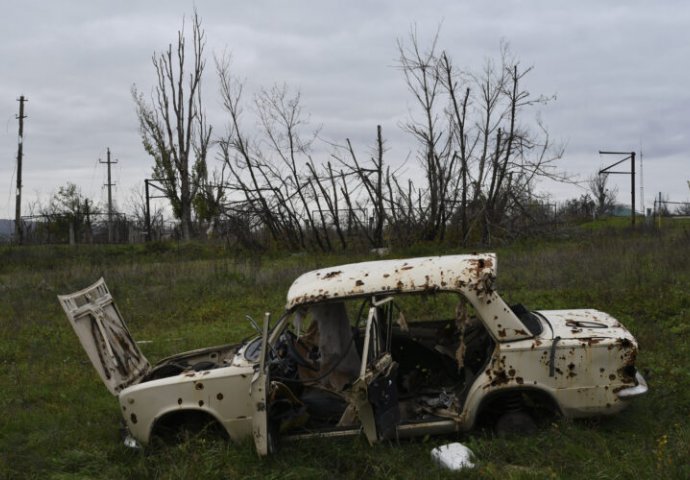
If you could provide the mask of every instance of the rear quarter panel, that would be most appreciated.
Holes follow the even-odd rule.
[[[548,394],[556,403],[560,411],[565,417],[574,418],[617,413],[627,405],[617,397],[616,392],[623,388],[634,386],[635,380],[625,368],[634,363],[638,347],[633,341],[605,338],[559,340],[553,348],[553,341],[536,338],[512,343],[498,343],[487,366],[474,382],[467,397],[465,405],[465,418],[469,428],[473,425],[483,400],[501,391],[537,389]],[[550,363],[553,355],[553,369]]]

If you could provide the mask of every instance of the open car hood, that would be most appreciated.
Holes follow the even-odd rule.
[[[108,389],[113,395],[117,395],[122,389],[139,381],[151,368],[149,363],[132,338],[102,277],[94,284],[82,290],[69,295],[57,296],[68,318],[88,356]]]

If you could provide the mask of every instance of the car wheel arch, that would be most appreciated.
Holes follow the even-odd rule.
[[[154,419],[149,430],[149,442],[155,437],[161,438],[173,434],[177,435],[182,431],[188,430],[192,433],[201,433],[201,431],[211,430],[214,432],[220,432],[225,437],[230,438],[229,433],[219,418],[211,411],[198,408],[185,408],[166,411]]]
[[[556,417],[563,416],[563,413],[557,401],[551,393],[544,389],[537,387],[521,387],[519,388],[504,388],[496,390],[486,395],[481,401],[474,416],[474,424],[486,423],[489,416],[494,420],[498,418],[497,413],[503,413],[511,411],[522,410],[526,411],[534,415],[542,410],[547,416]]]

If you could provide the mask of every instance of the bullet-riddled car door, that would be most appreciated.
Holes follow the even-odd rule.
[[[397,369],[397,363],[393,361],[390,352],[381,350],[380,337],[380,320],[378,316],[378,307],[392,299],[390,297],[379,302],[374,301],[369,311],[366,325],[361,368],[359,377],[352,386],[353,398],[363,430],[369,442],[373,443],[379,440],[393,437],[400,418],[396,383]]]
[[[268,347],[268,333],[270,318],[270,314],[266,313],[264,319],[262,334],[262,338],[260,360],[251,382],[250,389],[250,396],[253,410],[252,425],[252,432],[257,452],[261,456],[266,456],[274,450],[274,443],[276,440],[269,431],[268,420],[268,401],[267,403],[268,390],[270,383],[268,367],[269,362]]]

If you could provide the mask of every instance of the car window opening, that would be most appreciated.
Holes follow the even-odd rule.
[[[353,398],[353,384],[361,377],[366,378],[369,401],[374,407],[378,431],[384,436],[398,424],[410,424],[457,417],[462,411],[465,391],[487,363],[494,347],[494,341],[465,298],[448,292],[419,295],[375,296],[364,299],[316,304],[296,310],[292,324],[286,321],[286,327],[279,336],[275,348],[276,354],[270,364],[271,393],[269,401],[269,421],[283,434],[298,434],[343,428],[353,428],[359,425]],[[377,371],[377,361],[383,366]]]

